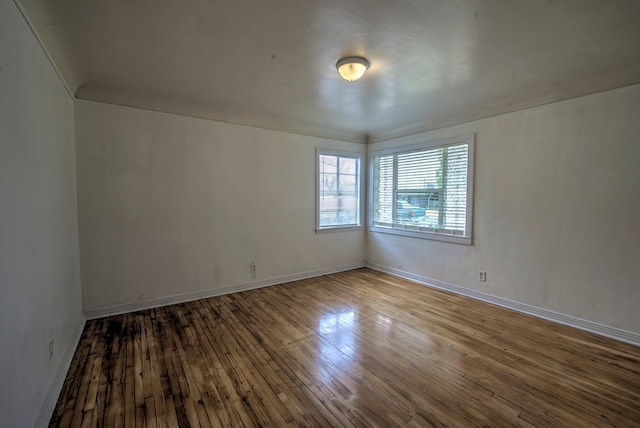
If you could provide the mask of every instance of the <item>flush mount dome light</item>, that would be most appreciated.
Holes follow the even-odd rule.
[[[342,78],[348,81],[352,82],[361,78],[364,73],[369,67],[369,62],[365,58],[359,57],[347,57],[341,59],[336,63],[336,67],[338,71]]]

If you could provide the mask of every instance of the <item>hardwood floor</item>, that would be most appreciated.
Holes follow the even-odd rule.
[[[420,426],[514,426],[623,427],[640,426],[640,348],[459,296],[435,290],[368,269],[361,269],[307,280],[87,322],[52,419],[51,426],[166,426],[170,427],[249,426],[352,426],[363,427]]]

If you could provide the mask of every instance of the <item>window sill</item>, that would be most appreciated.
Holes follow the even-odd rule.
[[[376,226],[369,226],[367,231],[378,233],[383,233],[410,237],[452,243],[466,245],[472,245],[472,240],[470,237],[458,236],[422,231],[423,232],[393,228],[388,228]]]
[[[342,232],[359,231],[364,230],[364,226],[354,226],[351,225],[347,226],[336,226],[317,228],[316,230],[316,234],[333,233],[338,232]]]

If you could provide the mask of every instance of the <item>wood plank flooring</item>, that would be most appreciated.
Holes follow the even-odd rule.
[[[445,292],[439,291],[367,269],[361,269],[230,295],[89,321],[86,326],[49,426],[106,427],[332,426],[379,427],[509,426],[626,427],[640,426],[640,348]]]

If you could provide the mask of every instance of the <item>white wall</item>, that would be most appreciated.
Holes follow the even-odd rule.
[[[173,296],[197,296],[199,292],[227,291],[252,284],[361,265],[364,260],[364,231],[315,234],[315,147],[352,149],[364,154],[365,145],[341,142],[85,101],[76,103],[78,192],[83,303],[88,311],[126,305],[123,310],[149,301],[159,303],[172,300],[157,300]],[[258,265],[255,277],[248,271],[251,261]]]
[[[11,1],[3,0],[0,4],[0,283],[2,294],[0,301],[0,427],[29,427],[38,421],[47,423],[84,322],[82,315],[77,232],[73,102],[15,5]],[[54,355],[50,361],[48,344],[50,339],[54,339]]]
[[[370,150],[412,142],[476,132],[474,245],[466,246],[377,233],[367,233],[367,261],[372,264],[471,289],[640,334],[640,183],[640,85],[636,85],[404,138],[370,145]],[[487,283],[477,282],[477,271],[487,270]]]

